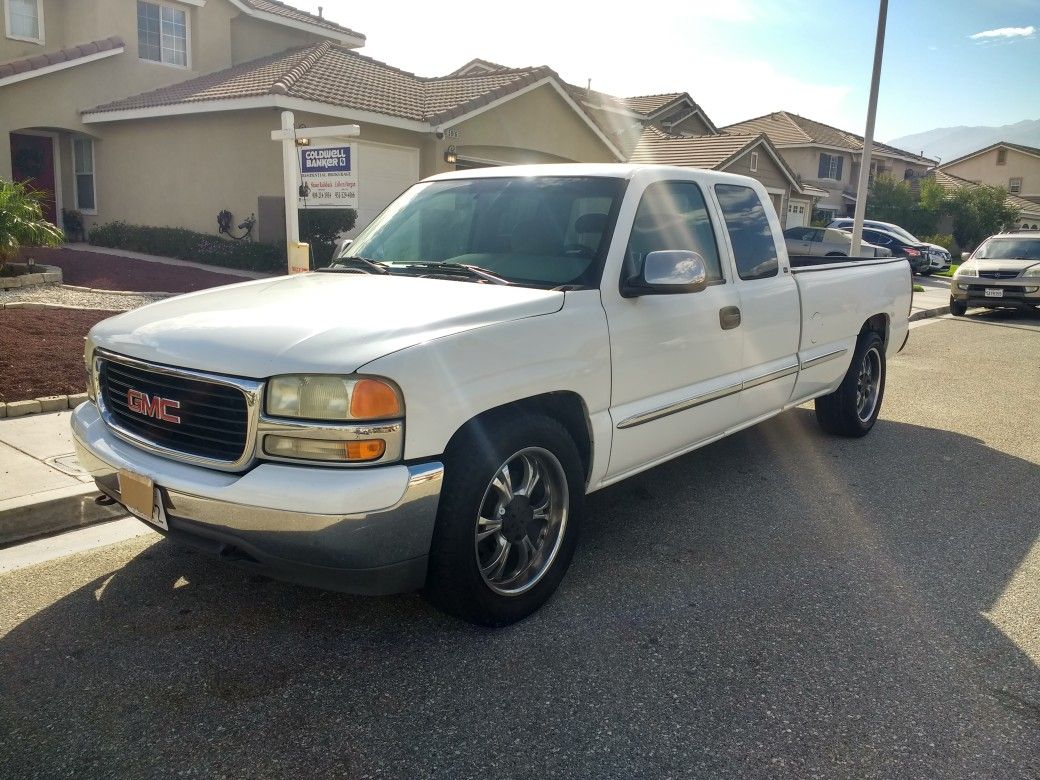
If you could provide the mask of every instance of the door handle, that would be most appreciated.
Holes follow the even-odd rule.
[[[732,329],[738,327],[741,323],[741,313],[738,307],[734,306],[726,306],[719,310],[720,327],[724,330]]]

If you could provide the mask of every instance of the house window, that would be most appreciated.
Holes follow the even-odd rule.
[[[164,3],[154,3],[137,0],[138,20],[138,52],[140,58],[175,66],[188,67],[188,25],[186,11]]]
[[[1024,180],[1020,177],[1009,178],[1008,193],[1016,195],[1020,193],[1022,188],[1022,181]]]
[[[825,153],[821,153],[818,174],[818,178],[823,179],[841,180],[843,168],[843,157],[840,155],[832,155]]]
[[[73,151],[75,178],[75,205],[78,210],[89,213],[96,213],[96,196],[93,141],[89,138],[78,137],[73,139]]]
[[[750,155],[750,172],[757,172],[758,168],[758,153],[753,151]]]
[[[32,42],[43,43],[43,26],[41,0],[6,0],[5,7],[5,20],[8,38],[31,41]]]
[[[997,165],[1006,165],[1007,155],[1007,150],[1003,148],[997,150]]]

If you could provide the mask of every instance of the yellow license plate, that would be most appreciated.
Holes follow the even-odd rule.
[[[121,469],[117,474],[121,500],[121,503],[134,515],[164,529],[168,528],[161,497],[151,478]]]

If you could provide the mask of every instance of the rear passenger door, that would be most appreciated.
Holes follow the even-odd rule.
[[[735,423],[739,414],[739,378],[743,330],[728,316],[737,309],[739,298],[731,277],[724,271],[719,224],[714,224],[707,202],[711,195],[693,180],[651,182],[641,194],[628,238],[619,278],[604,279],[601,292],[611,340],[611,415],[614,428],[607,478],[613,480],[720,434]],[[705,289],[695,292],[625,298],[620,295],[620,280],[639,274],[647,253],[658,250],[690,250],[703,257],[710,282]]]
[[[782,409],[791,398],[799,366],[798,358],[801,318],[799,294],[786,257],[775,240],[779,233],[779,223],[771,209],[765,207],[758,192],[748,185],[715,184],[714,190],[725,225],[725,237],[732,255],[737,277],[735,281],[740,301],[740,329],[743,334],[740,410],[741,421],[756,420]]]

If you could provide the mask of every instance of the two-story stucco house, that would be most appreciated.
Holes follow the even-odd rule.
[[[823,191],[814,209],[815,218],[822,219],[853,215],[855,207],[855,193],[864,146],[864,137],[785,111],[780,111],[721,128],[726,133],[762,133],[769,137],[788,165],[804,184]],[[899,180],[920,179],[937,161],[903,150],[875,142],[872,149],[871,176],[885,174]],[[798,215],[789,210],[787,224],[796,224]]]
[[[980,184],[1003,187],[1012,195],[1040,204],[1040,148],[1002,141],[941,164],[939,168],[948,174]]]
[[[216,233],[217,212],[228,208],[238,219],[257,214],[256,238],[275,242],[285,236],[281,148],[269,135],[279,127],[281,110],[293,110],[300,126],[360,124],[357,157],[359,227],[417,178],[457,166],[531,162],[624,160],[623,152],[550,68],[500,68],[426,79],[357,53],[365,36],[341,25],[270,0],[2,0],[4,10],[0,49],[0,176],[27,179],[52,194],[48,215],[59,216],[62,208],[81,210],[88,224],[118,219],[137,224],[179,226]]]

